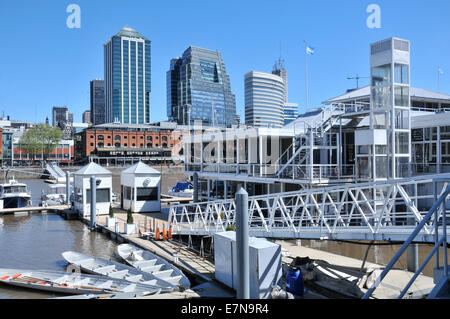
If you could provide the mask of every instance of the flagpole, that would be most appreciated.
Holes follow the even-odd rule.
[[[438,91],[440,94],[440,70],[441,72],[440,66],[438,66]]]
[[[304,39],[305,47],[305,77],[306,95],[306,112],[308,112],[308,64],[307,55],[308,57],[307,50],[307,43]]]

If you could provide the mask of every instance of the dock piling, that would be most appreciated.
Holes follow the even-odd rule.
[[[90,180],[90,191],[91,195],[90,206],[90,228],[91,230],[95,230],[96,226],[96,177],[91,175]]]
[[[238,280],[237,299],[249,299],[250,295],[249,282],[249,244],[248,242],[249,238],[248,215],[248,193],[241,187],[236,194],[236,235],[237,257],[237,272]]]

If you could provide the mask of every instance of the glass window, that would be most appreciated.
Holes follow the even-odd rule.
[[[398,129],[409,129],[409,111],[407,110],[395,110],[395,128]]]
[[[394,79],[395,83],[408,84],[409,84],[409,69],[408,65],[396,64],[395,63],[394,70]]]
[[[388,157],[383,157],[377,156],[375,160],[376,164],[376,177],[379,178],[387,178],[388,176]]]
[[[129,200],[133,199],[132,198],[132,188],[130,187],[124,186],[124,199]]]
[[[158,200],[158,188],[156,187],[150,187],[148,188],[137,188],[137,201],[153,201]]]
[[[375,87],[372,89],[373,107],[376,108],[383,108],[390,107],[392,106],[391,97],[391,87]]]
[[[395,144],[396,142],[395,149],[397,154],[408,154],[409,152],[409,133],[407,132],[396,132],[395,135]]]
[[[99,189],[96,189],[96,203],[110,202],[110,190],[109,188],[101,189],[97,188]],[[90,189],[87,189],[86,192],[87,201],[85,202],[89,204],[91,200],[91,193]]]
[[[391,64],[381,66],[372,68],[372,86],[389,86],[391,82]]]
[[[409,105],[409,87],[395,86],[394,88],[395,102],[395,106],[403,106],[408,107]]]

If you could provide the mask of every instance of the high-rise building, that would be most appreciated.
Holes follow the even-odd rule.
[[[87,111],[83,112],[82,118],[82,122],[85,123],[92,123],[91,120],[91,111]]]
[[[283,80],[285,87],[285,101],[287,104],[288,100],[288,81],[287,70],[285,69],[283,63],[285,62],[280,57],[278,61],[275,64],[273,68],[272,74],[280,76]]]
[[[105,89],[106,123],[141,124],[150,123],[150,102],[151,80],[151,41],[131,28],[127,26],[106,42],[104,46],[105,68]]]
[[[202,125],[211,126],[230,126],[236,124],[236,105],[235,96],[231,91],[229,75],[226,73],[225,66],[220,52],[190,46],[183,54],[182,58],[175,58],[171,60],[170,69],[167,73],[167,114],[169,119],[178,123],[186,125],[190,122],[192,124],[197,121],[201,121]]]
[[[90,114],[91,116],[90,121],[95,125],[97,125],[106,123],[106,118],[105,97],[104,80],[92,80],[90,83]]]
[[[285,86],[283,80],[280,76],[262,72],[252,71],[245,74],[245,124],[250,126],[259,127],[282,127],[284,123]]]
[[[63,107],[55,106],[54,106],[52,110],[52,126],[61,126],[66,123],[67,123],[69,119],[68,110],[67,106],[61,106]]]

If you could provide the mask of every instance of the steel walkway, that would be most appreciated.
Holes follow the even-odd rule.
[[[412,178],[343,185],[259,196],[249,197],[249,232],[251,236],[290,239],[319,239],[405,241],[424,217],[440,195],[444,192],[450,181],[450,174],[418,176]],[[170,207],[169,220],[174,234],[191,235],[211,235],[217,232],[225,231],[227,227],[235,224],[235,199],[227,199],[194,204],[176,205]],[[416,237],[414,242],[434,242],[435,226],[435,219],[427,222]],[[442,215],[436,221],[441,223]],[[445,212],[449,211],[448,205]]]

